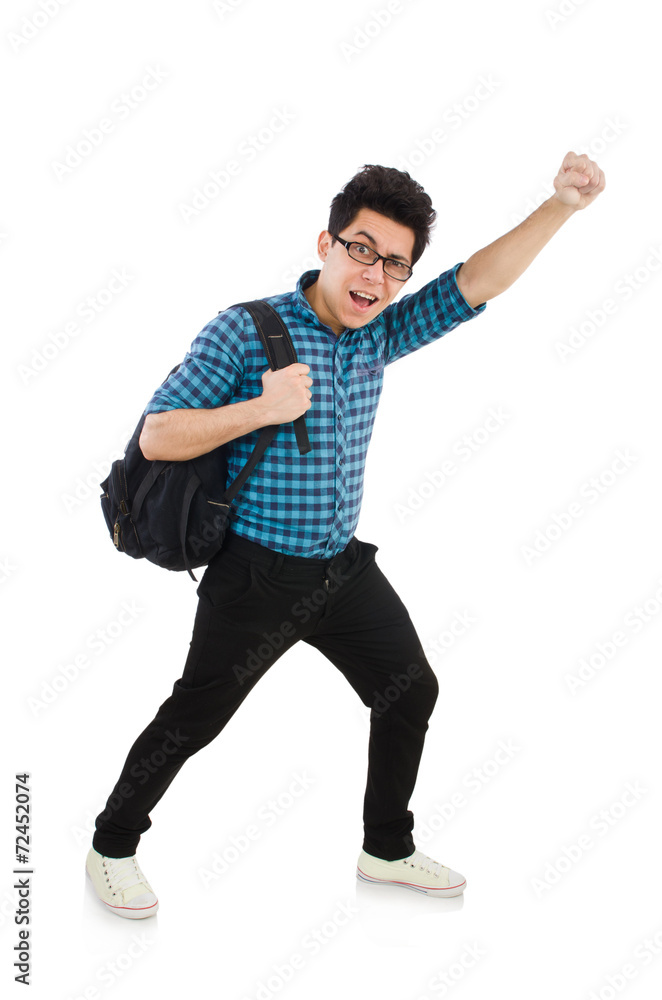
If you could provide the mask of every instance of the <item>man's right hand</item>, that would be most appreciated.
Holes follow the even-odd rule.
[[[298,362],[277,370],[267,369],[261,376],[263,387],[261,401],[271,415],[274,424],[285,423],[295,420],[312,406],[312,394],[310,390],[313,380],[308,374],[310,370],[308,365]]]
[[[276,371],[269,369],[262,374],[263,393],[244,401],[226,404],[213,408],[178,408],[147,414],[141,434],[139,444],[145,458],[149,460],[177,461],[190,459],[210,451],[222,444],[266,426],[293,421],[310,408],[312,395],[309,388],[312,384],[308,365],[297,362]]]

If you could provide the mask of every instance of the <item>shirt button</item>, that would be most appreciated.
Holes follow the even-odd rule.
[[[339,511],[343,509],[343,504],[341,503],[339,503],[337,508]]]
[[[344,461],[344,460],[341,456],[339,459],[339,465],[342,465]]]

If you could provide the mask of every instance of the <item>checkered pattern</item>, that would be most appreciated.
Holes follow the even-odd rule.
[[[347,329],[338,337],[320,322],[304,295],[304,289],[318,278],[319,270],[307,271],[300,278],[295,291],[270,297],[266,300],[279,312],[289,331],[299,361],[310,366],[312,405],[305,415],[312,451],[301,457],[291,423],[282,425],[233,505],[232,530],[243,537],[289,555],[329,559],[346,547],[355,532],[361,507],[365,462],[387,365],[433,341],[486,309],[486,302],[473,309],[458,290],[456,275],[460,263],[416,291],[389,305],[373,322],[354,330]],[[261,375],[269,367],[258,333],[247,311],[233,307],[220,312],[196,337],[181,367],[157,390],[145,409],[146,414],[176,408],[216,407],[257,397],[263,390]],[[261,432],[257,430],[228,443],[229,483],[234,479],[249,456]]]

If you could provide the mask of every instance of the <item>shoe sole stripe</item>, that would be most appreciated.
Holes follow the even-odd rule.
[[[109,908],[116,910],[127,910],[133,912],[138,912],[142,910],[147,910],[156,908],[158,905],[158,901],[150,906],[144,907],[122,907],[114,905],[102,900]]]
[[[389,884],[402,886],[408,888],[427,894],[441,895],[447,893],[451,890],[458,889],[466,886],[466,880],[462,883],[452,886],[442,887],[438,888],[432,887],[425,887],[404,881],[392,879],[383,879],[368,875],[362,871],[358,866],[357,869],[357,874],[359,878],[369,883],[376,884]]]

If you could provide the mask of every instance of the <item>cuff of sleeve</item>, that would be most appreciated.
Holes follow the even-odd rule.
[[[192,407],[196,403],[188,402],[183,398],[177,395],[176,390],[170,390],[160,387],[152,396],[148,402],[143,412],[146,414],[162,412],[174,409]]]
[[[457,281],[457,272],[464,262],[459,262],[448,272],[448,293],[453,309],[457,314],[459,319],[466,320],[483,312],[486,308],[486,302],[480,304],[474,308],[466,301],[459,288]]]

